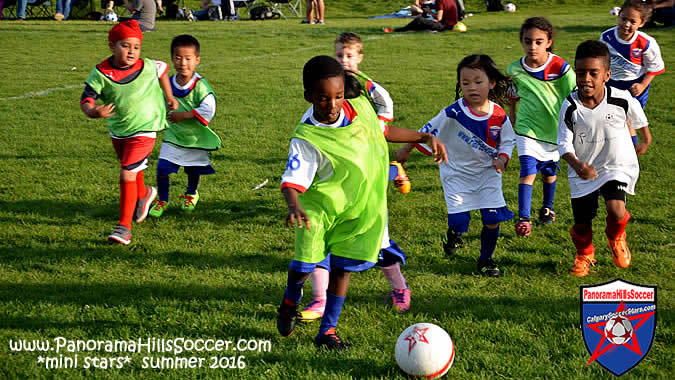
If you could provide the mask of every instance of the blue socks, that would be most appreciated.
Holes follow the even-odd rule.
[[[479,260],[485,260],[491,258],[495,250],[500,230],[499,226],[494,229],[490,229],[484,226],[481,232],[481,247]]]
[[[557,181],[553,181],[555,182],[549,183],[543,182],[543,206],[553,210],[554,194],[555,196],[556,185]]]
[[[327,299],[323,318],[322,318],[320,327],[319,332],[319,336],[323,335],[331,328],[335,328],[341,313],[346,296],[338,296],[327,291]]]
[[[186,194],[193,195],[197,194],[197,188],[199,184],[200,176],[199,174],[189,174],[187,175],[188,179],[188,183],[187,187]]]
[[[157,178],[158,194],[159,200],[166,202],[170,201],[169,200],[169,176],[167,175],[158,175]]]
[[[519,184],[518,191],[518,195],[519,211],[518,213],[519,217],[529,219],[531,214],[532,189],[532,185],[523,184]]]
[[[284,296],[287,299],[297,304],[299,303],[302,297],[302,289],[305,281],[299,282],[300,283],[293,282],[289,276],[286,289]]]

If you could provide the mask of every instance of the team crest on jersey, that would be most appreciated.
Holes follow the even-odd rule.
[[[501,130],[501,126],[490,126],[488,127],[489,131],[489,137],[494,140],[497,140],[500,134]]]
[[[644,285],[628,282],[621,279],[616,279],[605,283],[580,286],[581,325],[584,342],[591,356],[586,365],[596,362],[613,374],[619,376],[627,372],[639,364],[648,353],[654,340],[656,320],[656,285]]]
[[[634,58],[638,58],[642,55],[643,49],[639,48],[636,48],[632,49],[632,55]]]

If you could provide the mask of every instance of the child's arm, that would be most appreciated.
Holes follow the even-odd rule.
[[[587,180],[593,180],[597,178],[597,173],[594,167],[586,163],[579,160],[574,154],[570,152],[563,155],[562,157],[570,166],[576,173],[580,178]]]
[[[168,75],[164,74],[165,75],[161,75],[159,79],[160,85],[164,93],[168,109],[171,111],[178,109],[178,101],[174,98],[169,80]]]
[[[389,142],[394,142],[423,143],[427,145],[431,148],[434,157],[434,161],[438,163],[448,161],[446,149],[444,144],[430,133],[425,133],[392,126],[390,126],[385,139]]]
[[[203,125],[208,127],[212,119],[215,115],[216,109],[216,102],[214,94],[208,94],[202,101],[197,108],[195,108],[189,111],[181,112],[170,112],[168,115],[168,119],[173,123],[178,123],[186,120],[195,118]]]
[[[652,143],[652,136],[648,127],[648,125],[638,130],[640,135],[640,143],[634,147],[637,155],[642,155],[646,153],[650,144]]]
[[[81,97],[80,108],[84,114],[91,118],[107,118],[115,114],[114,113],[115,105],[111,103],[106,105],[96,105],[95,102],[99,95],[89,84],[87,84],[83,93]]]
[[[641,82],[635,83],[631,86],[630,91],[634,96],[638,96],[638,95],[642,94],[652,81],[654,79],[655,75],[651,75],[647,74],[648,75],[644,75],[644,79]]]
[[[502,124],[499,140],[498,151],[498,156],[493,161],[492,165],[498,173],[502,173],[506,168],[512,154],[513,149],[515,145],[515,134],[511,123],[507,117]]]
[[[286,187],[281,190],[287,203],[288,209],[288,213],[286,219],[286,226],[291,227],[296,226],[297,221],[297,228],[303,228],[302,222],[304,219],[307,230],[311,229],[309,221],[306,214],[300,205],[298,199],[298,190],[290,187]]]

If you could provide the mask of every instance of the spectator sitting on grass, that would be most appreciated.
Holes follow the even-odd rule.
[[[222,20],[233,21],[238,19],[236,12],[236,8],[234,7],[233,0],[203,0],[200,4],[200,10],[193,11],[183,7],[183,12],[185,16],[189,21],[210,20]]]
[[[453,26],[458,23],[458,18],[457,5],[455,0],[437,0],[435,3],[434,8],[436,12],[433,19],[429,19],[424,15],[420,15],[415,18],[407,25],[403,27],[394,29],[386,27],[383,29],[385,33],[415,31],[432,31],[439,32],[447,30],[452,30]]]

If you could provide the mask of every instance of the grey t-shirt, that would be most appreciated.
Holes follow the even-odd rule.
[[[152,30],[154,29],[156,13],[156,5],[155,0],[135,0],[132,6],[137,12],[131,17],[139,22],[142,31]]]

